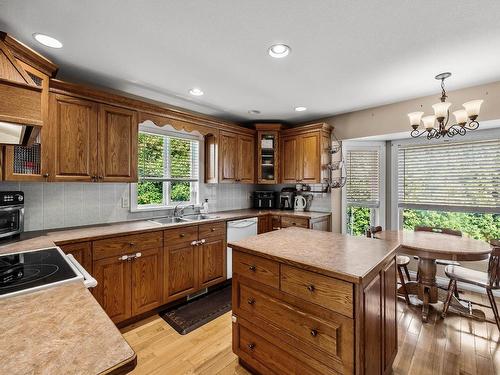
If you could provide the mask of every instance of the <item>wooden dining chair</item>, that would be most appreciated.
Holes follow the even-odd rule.
[[[478,271],[459,266],[452,265],[445,267],[445,273],[450,280],[447,298],[442,313],[442,317],[445,318],[449,308],[454,291],[457,289],[457,282],[466,283],[485,288],[491,306],[488,306],[470,301],[469,302],[469,310],[473,309],[470,305],[474,304],[493,309],[495,321],[488,321],[497,325],[497,326],[500,331],[500,318],[498,308],[493,294],[493,290],[500,290],[500,240],[495,240],[490,242],[493,247],[490,256],[487,272]]]
[[[403,255],[396,255],[396,262],[397,270],[404,297],[407,304],[410,304],[409,295],[406,286],[407,281],[411,281],[410,274],[408,268],[410,261],[410,257]],[[380,232],[383,230],[381,226],[377,226],[375,227],[371,227],[367,229],[367,236],[371,238],[378,232]],[[405,282],[404,274],[408,278]]]

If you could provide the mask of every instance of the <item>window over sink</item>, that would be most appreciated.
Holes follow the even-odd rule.
[[[138,183],[131,185],[131,211],[167,209],[179,204],[199,204],[199,158],[200,140],[187,134],[165,131],[160,128],[156,129],[151,127],[141,126],[138,137]]]

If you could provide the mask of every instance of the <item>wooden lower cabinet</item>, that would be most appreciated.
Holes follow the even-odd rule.
[[[163,232],[153,232],[143,234],[124,236],[101,240],[93,241],[93,274],[99,284],[92,290],[95,297],[112,320],[117,323],[136,315],[150,310],[162,304],[163,278]]]
[[[176,229],[169,229],[164,231],[164,303],[170,302],[226,280],[226,231],[225,222],[198,225]]]
[[[82,242],[80,243],[74,243],[60,246],[64,253],[73,255],[74,258],[84,267],[87,272],[92,273],[92,257],[91,242]]]
[[[268,215],[263,215],[258,217],[258,227],[257,231],[258,233],[259,234],[265,233],[271,231],[270,224],[270,216]]]
[[[199,246],[199,277],[200,287],[203,288],[216,284],[225,280],[226,270],[226,251],[224,238],[218,238],[208,239],[205,243]]]
[[[387,260],[375,274],[357,284],[254,255],[239,251],[233,251],[233,350],[243,364],[259,373],[288,374],[386,374],[391,372],[392,364],[397,352],[396,291],[396,269],[394,258]]]
[[[199,283],[197,270],[198,268],[198,259],[196,246],[192,245],[190,241],[176,246],[169,246],[166,242],[164,256],[165,271],[166,271],[164,280],[165,286],[165,302],[169,302],[189,294],[195,292]]]

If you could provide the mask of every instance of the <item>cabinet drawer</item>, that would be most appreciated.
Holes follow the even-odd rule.
[[[347,282],[282,264],[281,267],[281,290],[285,292],[305,300],[319,305],[331,310],[352,318],[353,316],[353,285]]]
[[[164,240],[165,246],[172,247],[192,242],[198,240],[198,226],[197,225],[193,226],[190,226],[172,229],[164,230]]]
[[[349,339],[346,334],[340,336],[341,328],[341,323],[331,322],[326,322],[320,318],[314,316],[305,312],[298,308],[276,299],[262,292],[256,290],[248,286],[240,284],[239,295],[239,299],[237,308],[248,312],[253,316],[259,316],[282,329],[301,340],[306,342],[328,356],[332,356],[338,359],[341,355],[338,349],[338,340],[343,339]]]
[[[276,345],[260,336],[260,335],[240,324],[237,325],[237,341],[232,344],[236,347],[237,354],[247,360],[252,365],[256,367],[262,373],[284,374],[311,375],[319,373],[306,366],[300,359],[296,358],[283,349],[281,345]]]
[[[93,259],[96,260],[133,253],[148,249],[162,247],[163,236],[161,231],[159,232],[155,232],[115,237],[108,239],[94,241],[92,246],[93,248]]]
[[[226,223],[224,222],[219,222],[217,223],[210,223],[199,225],[199,238],[201,239],[205,239],[211,237],[225,237],[226,229]]]
[[[295,226],[305,228],[309,228],[309,219],[293,217],[289,217],[283,216],[281,219],[281,227],[283,228]]]
[[[233,254],[233,272],[240,275],[275,288],[279,288],[279,263],[270,260],[236,251]]]

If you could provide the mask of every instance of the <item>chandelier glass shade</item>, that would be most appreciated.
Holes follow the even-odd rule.
[[[445,79],[451,76],[451,73],[442,73],[435,76],[436,79],[441,81],[442,94],[439,102],[433,105],[434,115],[430,115],[424,116],[424,112],[419,111],[408,113],[410,124],[412,128],[410,135],[414,138],[424,135],[429,139],[436,139],[447,136],[452,137],[456,135],[465,135],[467,131],[475,130],[479,128],[479,123],[477,120],[483,100],[475,100],[469,101],[463,104],[463,108],[452,112],[455,122],[449,125],[450,119],[450,108],[453,104],[445,101],[447,97],[444,85]]]

